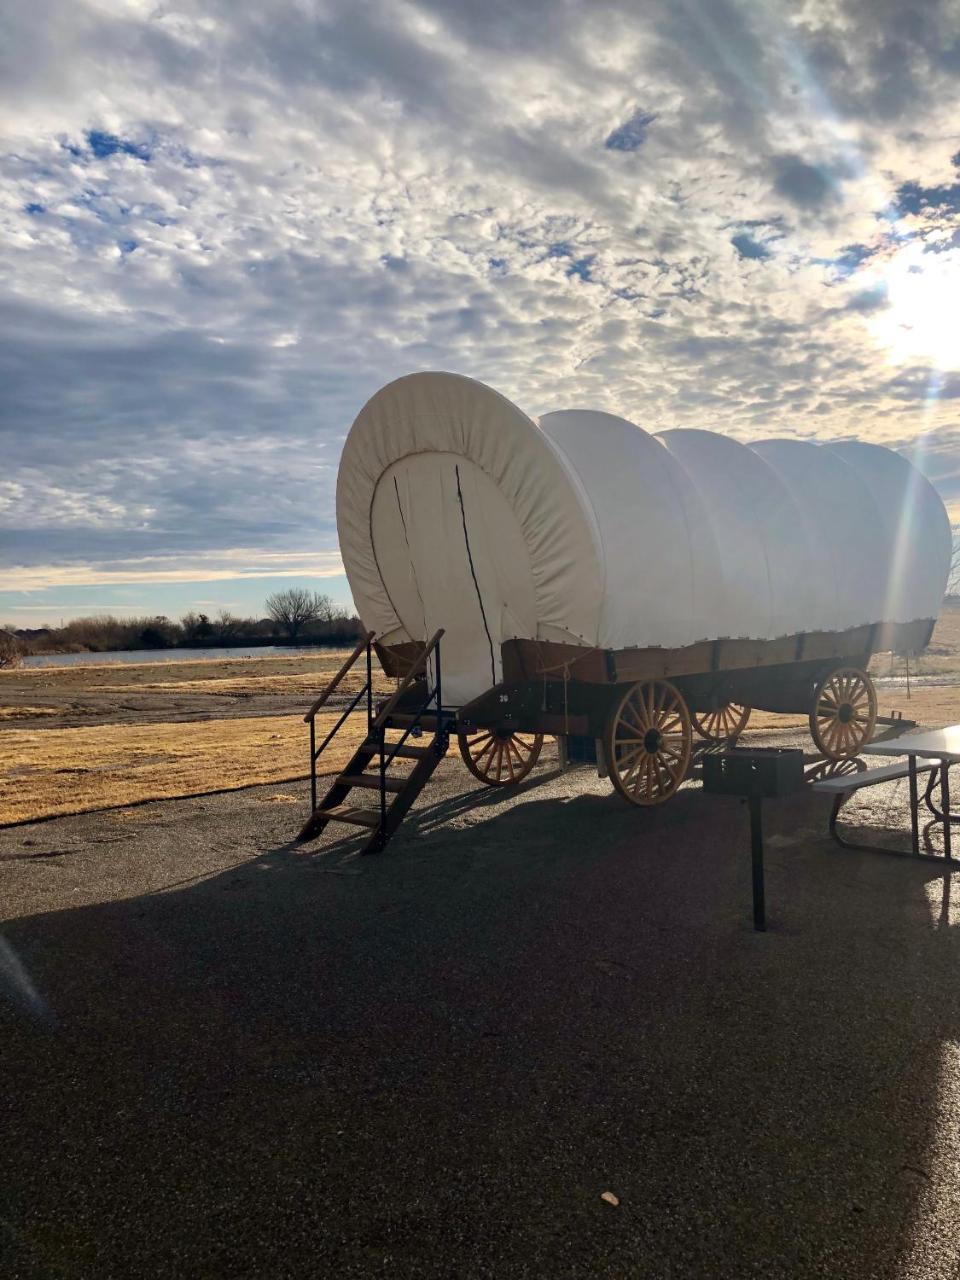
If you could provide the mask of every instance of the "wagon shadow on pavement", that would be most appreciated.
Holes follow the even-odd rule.
[[[770,1276],[948,1274],[951,1151],[942,1144],[956,1096],[949,1045],[960,1035],[957,928],[940,911],[943,878],[929,867],[833,852],[822,836],[826,808],[806,797],[769,809],[768,840],[770,935],[750,932],[746,815],[739,804],[684,790],[669,807],[638,816],[611,796],[583,793],[576,779],[537,775],[521,804],[469,793],[423,807],[383,855],[361,860],[353,877],[316,874],[342,841],[311,858],[281,845],[198,885],[14,921],[4,933],[56,1018],[44,1025],[9,1007],[0,1014],[10,1084],[4,1093],[3,1238],[12,1274],[169,1274],[178,1270],[265,1274],[373,1274],[390,1265],[405,1274],[730,1275],[756,1270]],[[480,821],[440,829],[476,810]]]

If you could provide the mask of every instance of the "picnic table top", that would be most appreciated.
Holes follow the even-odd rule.
[[[935,757],[952,763],[960,761],[960,723],[943,728],[916,734],[909,734],[900,738],[871,743],[862,748],[862,754],[894,756],[910,755],[930,757]]]

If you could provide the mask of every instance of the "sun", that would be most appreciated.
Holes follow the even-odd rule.
[[[876,340],[886,348],[893,363],[922,360],[943,371],[960,369],[960,248],[931,253],[929,245],[915,241],[900,249],[877,275],[875,287],[885,290],[886,305],[871,316],[867,323]]]

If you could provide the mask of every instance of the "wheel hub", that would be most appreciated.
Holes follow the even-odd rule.
[[[651,728],[647,731],[644,737],[643,743],[645,751],[650,754],[655,754],[660,751],[663,741],[663,735],[659,730]]]
[[[843,724],[848,724],[853,719],[854,711],[852,705],[847,702],[843,702],[838,709],[838,719]]]

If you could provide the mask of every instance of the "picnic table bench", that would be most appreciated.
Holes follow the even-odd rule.
[[[875,742],[863,748],[863,754],[905,756],[906,760],[872,769],[838,773],[812,782],[811,790],[834,797],[829,826],[830,834],[842,848],[913,857],[953,864],[959,862],[952,857],[950,824],[960,820],[960,816],[950,813],[949,784],[949,766],[960,761],[960,724],[945,729]],[[844,836],[839,827],[839,815],[844,804],[860,789],[905,778],[910,781],[911,845],[910,851],[851,840]],[[944,855],[921,853],[920,847],[918,778],[922,774],[928,775],[924,801],[936,821],[942,825],[944,836]],[[941,808],[934,805],[933,794],[939,784],[941,791]]]

